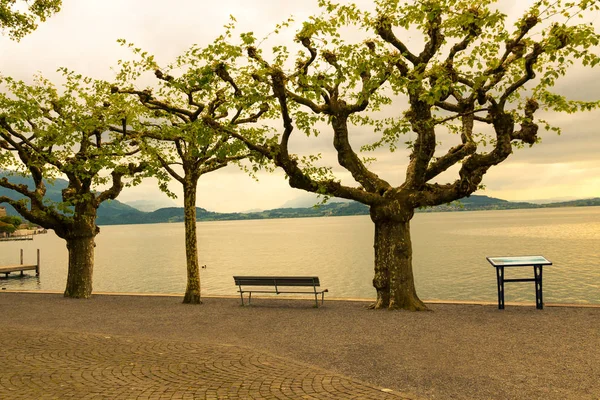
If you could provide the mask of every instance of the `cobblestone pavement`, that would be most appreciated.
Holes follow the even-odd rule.
[[[50,331],[2,329],[0,333],[0,399],[11,399],[208,399],[400,399],[398,395],[316,368],[241,347],[176,341],[164,341],[81,333],[61,333]]]

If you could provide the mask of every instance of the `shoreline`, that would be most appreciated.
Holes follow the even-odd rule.
[[[182,298],[184,294],[168,293],[138,292],[100,292],[92,292],[92,297],[97,296],[120,296],[143,297],[155,297]],[[497,301],[457,300],[423,300],[424,303],[434,305],[456,305],[479,306],[497,306]],[[588,303],[544,303],[544,307],[586,308],[596,308],[600,309],[600,304]],[[16,290],[2,289],[0,293],[33,294],[41,294],[62,295],[64,291],[40,290]],[[258,299],[291,300],[305,300],[309,297],[303,296],[281,296],[256,295],[252,297]],[[366,303],[373,302],[375,299],[361,298],[330,297],[325,299],[326,301],[345,302],[359,302]],[[202,299],[239,299],[240,295],[202,295]],[[535,302],[505,302],[505,306],[528,307],[535,307]]]

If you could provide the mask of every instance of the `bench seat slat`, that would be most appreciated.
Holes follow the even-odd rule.
[[[243,290],[237,292],[241,293],[263,293],[290,294],[320,294],[326,292],[328,292],[328,288],[324,290],[320,291],[283,291],[277,290],[279,291],[271,290],[270,291],[264,290]]]
[[[255,286],[320,286],[319,277],[289,277],[291,276],[283,277],[245,276],[234,276],[235,283],[236,285]]]

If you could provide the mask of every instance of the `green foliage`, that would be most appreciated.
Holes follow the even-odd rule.
[[[16,228],[20,225],[22,224],[22,219],[16,216],[6,216],[4,217],[0,217],[0,222],[1,222],[12,225],[13,226]]]
[[[274,114],[262,97],[262,84],[251,77],[247,67],[241,67],[242,49],[229,43],[235,21],[232,17],[231,23],[225,26],[225,33],[203,48],[194,45],[169,65],[160,66],[152,55],[122,39],[118,41],[121,45],[129,47],[138,58],[133,61],[119,61],[120,69],[117,79],[117,90],[138,99],[136,109],[140,117],[128,120],[128,133],[137,138],[152,172],[158,179],[161,190],[172,196],[167,184],[171,177],[184,184],[189,178],[196,182],[201,175],[235,163],[251,175],[260,169],[264,161],[261,155],[251,151],[239,140],[229,134],[234,132],[254,140],[260,140],[268,129],[257,123],[259,117]],[[136,89],[140,81],[151,75],[155,76],[154,85],[141,90]],[[243,159],[251,159],[251,164],[239,164]]]
[[[14,225],[6,222],[3,222],[0,218],[0,233],[13,233],[18,229]]]
[[[34,188],[12,183],[8,178],[0,178],[0,185],[24,196],[24,200],[14,201],[5,197],[0,199],[12,205],[29,220],[50,228],[56,224],[70,223],[69,214],[77,217],[96,209],[102,201],[115,198],[124,186],[136,181],[127,182],[125,178],[141,171],[134,155],[140,150],[131,141],[116,130],[133,112],[125,96],[111,91],[111,85],[107,82],[88,78],[62,68],[65,80],[60,88],[38,75],[33,86],[6,76],[0,78],[0,169],[33,178]],[[62,201],[57,203],[45,197],[45,181],[65,176],[70,184],[62,191]]]
[[[328,0],[319,0],[323,13],[309,18],[297,27],[294,43],[277,43],[268,51],[264,49],[274,36],[258,41],[252,33],[241,34],[242,47],[246,47],[256,81],[269,84],[263,92],[265,100],[276,97],[284,132],[277,136],[276,145],[264,149],[287,174],[293,187],[374,204],[382,194],[390,193],[391,185],[366,167],[375,158],[362,156],[351,145],[353,132],[370,130],[373,134],[371,143],[361,145],[362,152],[386,149],[392,152],[404,147],[409,155],[406,182],[397,188],[420,193],[412,206],[444,204],[477,190],[486,171],[505,160],[514,149],[539,143],[542,130],[560,132],[560,128],[536,117],[537,110],[572,113],[600,108],[600,100],[586,101],[567,98],[553,88],[575,66],[594,68],[600,61],[598,50],[600,39],[591,22],[600,8],[598,1],[538,0],[512,26],[493,0],[441,0],[437,1],[375,0],[375,11],[363,11],[353,4],[338,4]],[[289,153],[290,136],[295,128],[309,136],[318,136],[324,129],[332,130],[339,165],[351,174],[357,186],[343,185],[332,176],[333,167],[315,164],[314,159]],[[444,186],[433,184],[438,176],[455,165],[460,171],[456,180]],[[294,21],[287,21],[276,27],[275,32],[292,28]],[[452,133],[448,144],[439,140],[446,132]]]
[[[295,43],[276,43],[269,55],[251,33],[241,36],[254,70],[250,73],[269,86],[263,93],[265,99],[275,98],[282,126],[280,134],[267,146],[247,140],[247,144],[263,153],[285,172],[292,187],[324,195],[352,199],[369,206],[370,215],[377,227],[408,224],[416,209],[449,204],[476,191],[488,170],[506,160],[516,147],[538,144],[540,131],[535,114],[539,109],[568,112],[597,109],[600,102],[573,101],[552,90],[557,81],[577,62],[586,67],[597,66],[599,37],[590,24],[573,23],[573,17],[589,18],[589,11],[598,11],[598,0],[569,1],[539,0],[511,27],[492,0],[375,0],[375,12],[365,12],[353,4],[340,5],[328,0],[319,0],[323,14],[308,18],[296,32]],[[376,236],[375,277],[373,283],[377,290],[376,308],[427,309],[413,290],[409,251],[397,251],[397,243],[384,228]],[[372,143],[361,146],[363,151],[383,150],[386,146],[392,152],[405,145],[407,160],[396,163],[406,167],[405,173],[393,171],[392,178],[405,175],[405,181],[394,186],[381,175],[370,159],[355,151],[357,132],[373,132]],[[331,136],[339,168],[323,166],[318,159],[292,154],[289,145],[295,128],[310,136],[326,129]],[[458,171],[453,182],[438,183],[444,172]],[[398,275],[409,276],[403,283],[391,278]],[[331,175],[341,169],[343,180]]]
[[[62,0],[36,0],[32,1],[22,0],[0,0],[0,30],[7,32],[12,39],[19,40],[23,37],[37,28],[37,20],[43,22],[54,13],[59,12],[62,4]]]

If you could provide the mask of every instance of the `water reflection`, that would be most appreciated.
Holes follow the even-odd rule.
[[[22,277],[19,272],[14,272],[7,276],[7,277],[3,274],[0,278],[0,290],[10,289],[11,290],[42,290],[42,287],[40,277],[35,275],[35,271],[26,271]]]
[[[600,303],[600,207],[444,213],[417,214],[411,224],[414,251],[413,258],[417,291],[423,299],[496,301],[495,270],[485,261],[485,256],[543,255],[555,265],[544,269],[544,297],[546,302]],[[318,275],[332,297],[373,298],[375,293],[371,285],[373,270],[373,225],[368,216],[348,217],[208,222],[198,224],[199,256],[201,265],[208,265],[201,271],[203,294],[236,295],[232,275]],[[185,287],[184,224],[154,224],[150,225],[103,226],[97,240],[94,286],[95,291],[184,293]],[[67,252],[64,242],[51,232],[26,243],[0,242],[0,265],[14,264],[20,248],[25,248],[25,262],[34,261],[36,248],[41,248],[41,279],[18,279],[0,280],[0,286],[9,289],[64,290],[67,268]],[[535,301],[533,284],[524,283],[507,286],[506,301]],[[527,268],[510,274],[529,276],[533,273]]]

